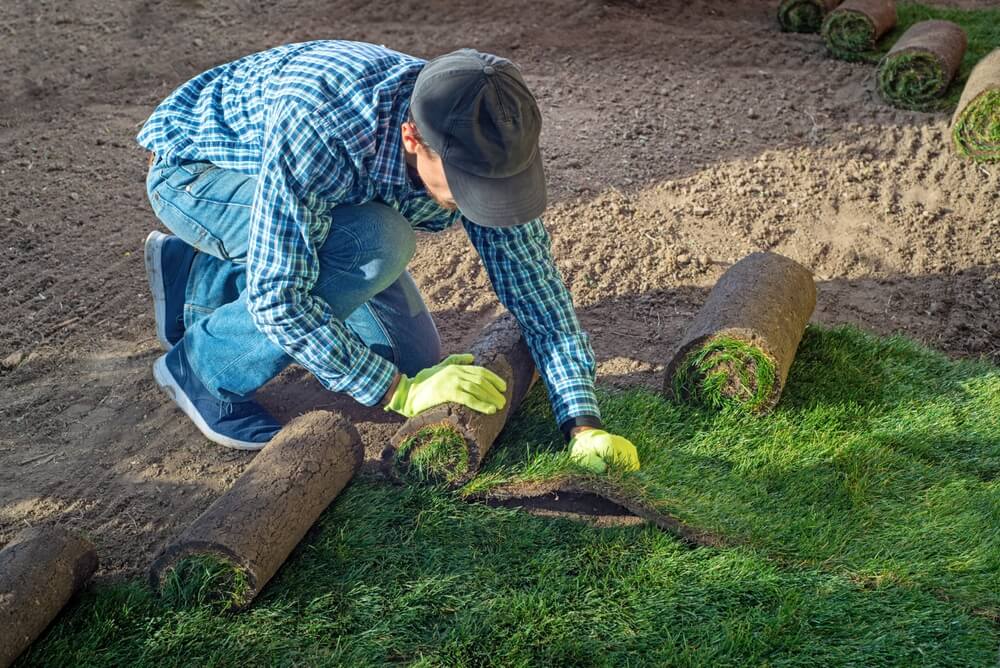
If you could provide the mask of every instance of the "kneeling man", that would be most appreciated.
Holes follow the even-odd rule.
[[[274,48],[209,70],[178,88],[152,113],[137,139],[151,154],[146,188],[155,214],[174,234],[150,233],[144,249],[160,341],[169,351],[154,363],[154,378],[209,440],[233,448],[260,449],[279,431],[280,423],[253,399],[254,392],[293,361],[305,367],[328,389],[409,416],[443,402],[456,402],[489,414],[504,406],[504,381],[462,354],[442,360],[437,329],[406,267],[415,250],[415,230],[440,231],[460,222],[483,261],[498,298],[517,319],[548,391],[557,421],[578,460],[600,472],[612,458],[630,469],[639,467],[635,447],[626,439],[603,431],[594,391],[595,360],[587,335],[581,330],[570,296],[551,258],[549,237],[540,219],[547,200],[539,143],[539,107],[513,63],[466,48],[428,62],[375,45],[340,41],[317,41]]]

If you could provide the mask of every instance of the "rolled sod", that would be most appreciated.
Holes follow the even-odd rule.
[[[75,593],[83,587],[97,568],[98,560],[94,546],[91,542],[64,529],[35,527],[20,532],[0,553],[0,667],[6,668],[40,635]]]
[[[732,405],[754,414],[762,414],[771,410],[778,402],[799,343],[816,303],[816,289],[811,272],[794,261],[778,254],[762,252],[749,255],[735,264],[719,279],[682,339],[667,367],[665,378],[665,392],[677,400],[705,405],[715,408]]]
[[[213,604],[225,609],[242,609],[249,605],[282,564],[320,515],[348,483],[362,463],[363,450],[359,433],[345,417],[329,412],[316,410],[294,419],[258,454],[230,490],[220,497],[164,550],[152,564],[149,575],[152,586],[174,605]]]
[[[941,20],[930,20],[917,23],[907,30],[888,53],[879,66],[877,74],[878,87],[883,97],[894,106],[914,110],[927,110],[944,96],[960,67],[968,45],[968,40],[964,29],[952,22]]]
[[[952,121],[952,137],[959,152],[979,162],[989,162],[1000,161],[1000,49],[996,49],[980,61],[973,70],[967,82]]]
[[[483,414],[458,404],[445,404],[430,409],[408,420],[396,433],[382,455],[383,465],[389,475],[398,479],[413,479],[459,485],[474,476],[509,417],[517,408],[537,377],[534,362],[518,325],[512,316],[507,315],[498,319],[485,328],[472,347],[476,365],[483,366],[493,371],[507,382],[505,408],[492,415]]]
[[[820,29],[825,16],[839,5],[842,0],[782,0],[778,9],[778,20],[783,30],[787,32],[810,33],[817,33]]]
[[[822,25],[822,35],[830,52],[836,57],[846,60],[857,60],[875,47],[877,41],[896,24],[897,16],[895,0],[847,0],[828,14]]]

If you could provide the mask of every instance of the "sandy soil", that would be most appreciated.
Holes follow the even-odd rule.
[[[489,5],[443,0],[326,0],[202,2],[187,0],[6,0],[0,4],[0,492],[0,544],[25,525],[58,522],[87,531],[100,546],[103,578],[132,573],[233,481],[251,457],[206,442],[152,383],[149,366],[159,353],[143,270],[141,241],[157,223],[144,197],[144,155],[132,140],[139,124],[172,88],[210,66],[280,43],[321,38],[366,39],[426,57],[467,45],[510,56],[521,66],[545,114],[544,146],[553,204],[548,217],[556,256],[594,341],[603,384],[654,387],[672,346],[716,278],[734,261],[754,250],[775,250],[813,268],[819,281],[818,323],[855,323],[879,333],[903,332],[951,355],[1000,359],[1000,167],[980,168],[956,158],[947,142],[947,116],[895,111],[876,100],[870,68],[828,59],[818,37],[778,33],[771,1],[701,0],[507,0]],[[461,351],[499,310],[479,261],[461,230],[422,238],[411,268],[437,320],[449,352]],[[264,390],[266,403],[287,418],[314,406],[342,408],[354,417],[374,458],[398,420],[329,394],[294,368]]]

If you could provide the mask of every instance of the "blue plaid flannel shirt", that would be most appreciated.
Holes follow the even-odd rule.
[[[332,206],[377,200],[394,207],[418,230],[441,231],[460,221],[482,259],[499,300],[517,318],[549,394],[558,423],[582,416],[600,417],[594,393],[595,360],[587,335],[581,330],[569,293],[551,257],[549,236],[540,219],[513,228],[485,228],[437,205],[425,190],[414,187],[407,174],[399,127],[407,118],[413,84],[425,61],[375,45],[341,41],[319,41],[278,47],[211,69],[178,88],[154,111],[137,137],[139,144],[169,161],[206,160],[220,167],[258,176],[251,213],[247,268],[248,306],[259,329],[333,392],[346,392],[365,405],[375,405],[388,389],[397,368],[372,351],[310,291],[320,273],[317,252],[330,231]]]

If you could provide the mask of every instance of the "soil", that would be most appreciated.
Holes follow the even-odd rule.
[[[632,513],[627,509],[598,495],[588,493],[561,491],[550,491],[538,496],[519,496],[508,498],[488,498],[483,501],[487,504],[494,507],[515,508],[540,517],[567,519],[599,527],[637,526],[646,524],[646,520]]]
[[[289,2],[160,0],[6,0],[0,4],[0,495],[0,545],[26,525],[61,523],[86,532],[99,546],[102,579],[134,574],[234,481],[253,456],[208,443],[154,385],[149,368],[159,354],[142,262],[142,241],[157,223],[144,196],[145,157],[132,138],[153,107],[181,82],[214,65],[280,43],[321,38],[346,38],[384,43],[402,51],[428,57],[467,45],[506,55],[519,63],[543,110],[553,250],[593,340],[604,385],[660,387],[664,362],[714,282],[730,264],[753,251],[771,250],[791,257],[816,272],[819,293],[814,322],[851,323],[882,334],[900,332],[954,356],[1000,359],[1000,166],[978,166],[957,157],[949,144],[948,115],[898,111],[878,101],[872,67],[832,61],[818,36],[780,33],[773,2],[762,0],[510,0],[489,4],[436,0],[294,0]],[[476,255],[461,230],[421,238],[411,269],[434,314],[448,352],[462,352],[500,310]],[[371,467],[401,419],[325,392],[300,369],[291,369],[263,391],[264,402],[286,419],[314,407],[345,410],[360,428]],[[994,0],[948,3],[984,7]]]

